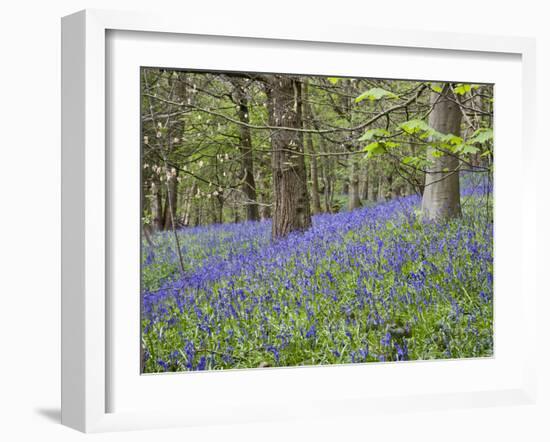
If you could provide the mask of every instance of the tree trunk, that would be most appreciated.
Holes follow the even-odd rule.
[[[423,217],[429,220],[443,220],[461,216],[459,177],[459,161],[457,157],[449,154],[443,154],[434,147],[428,146],[428,157],[432,162],[427,172],[422,202]],[[454,100],[451,87],[448,83],[443,86],[441,94],[431,92],[432,111],[429,117],[429,125],[439,133],[460,135],[461,113],[459,106]],[[437,151],[437,156],[433,155]]]
[[[177,215],[177,172],[174,168],[166,173],[166,189],[167,187],[166,201],[164,211],[164,230],[170,230],[173,228],[172,223],[172,218],[176,223]]]
[[[385,191],[385,200],[388,201],[394,197],[393,187],[393,177],[391,174],[386,177],[387,188]]]
[[[189,226],[191,222],[192,201],[195,195],[197,185],[195,181],[193,181],[192,185],[186,193],[185,203],[183,207],[183,213],[182,218],[184,226]]]
[[[369,185],[368,190],[368,200],[374,202],[378,201],[377,200],[377,195],[378,191],[377,182],[375,181],[375,177],[371,175],[370,178],[371,185]]]
[[[224,222],[223,217],[224,202],[224,198],[220,195],[219,194],[216,198],[217,202],[217,222],[221,224]]]
[[[260,220],[271,219],[271,208],[270,203],[271,201],[269,193],[270,193],[269,189],[271,184],[269,177],[265,172],[265,169],[268,167],[262,164],[257,170],[257,182],[261,184],[259,195],[261,204],[259,208]]]
[[[312,208],[313,214],[321,213],[321,208],[319,192],[319,182],[317,160],[316,156],[311,133],[307,133],[306,136],[306,141],[307,151],[310,155],[310,170],[312,186],[311,192],[312,198]]]
[[[160,186],[154,180],[151,184],[151,208],[152,224],[154,231],[158,231],[162,230],[163,226],[163,220],[164,220],[162,208],[162,198]]]
[[[366,166],[368,167],[364,170],[360,186],[360,198],[363,200],[368,200],[369,198],[369,183],[370,185],[369,173],[370,167]]]
[[[306,141],[306,151],[310,156],[310,171],[312,187],[311,186],[312,206],[313,215],[321,212],[321,208],[319,192],[319,182],[317,158],[313,141],[313,137],[311,133],[305,133]],[[307,81],[304,81],[303,101],[303,105],[305,120],[305,122],[311,121],[313,114],[311,107],[308,101],[309,94]],[[306,126],[312,127],[311,123]]]
[[[377,200],[380,201],[385,201],[386,199],[385,179],[384,178],[383,172],[379,175],[378,188],[378,193]]]
[[[331,158],[327,155],[323,156],[322,170],[323,190],[325,209],[326,213],[332,213],[332,201],[333,191],[331,165]],[[322,153],[327,153],[327,148],[325,139],[321,135],[320,140],[320,149]]]
[[[237,103],[239,120],[243,123],[240,127],[240,143],[241,163],[243,178],[242,190],[246,198],[246,216],[248,221],[255,221],[259,219],[259,213],[258,209],[255,179],[254,178],[252,141],[250,128],[247,126],[250,120],[249,115],[249,109],[247,95],[241,83],[236,83],[234,89],[234,98]]]
[[[271,132],[273,188],[273,202],[272,237],[275,239],[283,237],[294,231],[308,229],[311,225],[311,218],[307,185],[307,176],[303,152],[303,133],[296,131],[280,129]],[[267,84],[268,107],[270,119],[270,125],[300,129],[303,127],[302,120],[300,83],[291,77],[277,75]]]
[[[353,210],[361,207],[361,202],[359,193],[360,189],[359,190],[360,181],[359,176],[358,167],[354,158],[351,159],[350,174],[349,192],[348,205],[348,209]]]

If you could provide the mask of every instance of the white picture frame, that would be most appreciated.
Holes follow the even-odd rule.
[[[359,389],[356,395],[338,394],[337,389],[324,397],[311,386],[309,393],[314,397],[303,403],[285,404],[275,401],[269,406],[258,407],[252,395],[244,395],[234,407],[223,412],[224,400],[220,398],[220,407],[197,406],[193,409],[182,407],[112,407],[109,397],[115,387],[112,374],[114,357],[111,344],[113,321],[120,317],[111,313],[112,301],[109,297],[109,245],[117,231],[109,227],[112,205],[110,192],[107,119],[112,117],[108,108],[111,76],[106,76],[109,54],[108,33],[140,32],[144,38],[197,36],[240,39],[259,42],[266,41],[273,46],[336,45],[340,48],[375,47],[379,49],[401,48],[401,58],[410,50],[426,50],[436,57],[445,53],[469,54],[481,61],[486,53],[514,56],[521,71],[519,98],[522,110],[519,132],[515,134],[521,146],[517,159],[523,177],[529,177],[534,165],[535,44],[531,39],[398,30],[392,31],[361,27],[337,26],[317,28],[313,25],[296,27],[291,24],[246,25],[195,19],[184,24],[176,17],[94,10],[87,10],[62,18],[62,423],[84,432],[258,421],[341,414],[368,414],[371,410],[403,411],[431,408],[445,408],[530,403],[535,400],[535,340],[536,292],[533,261],[536,242],[534,225],[536,193],[523,187],[517,189],[522,208],[516,222],[509,228],[521,227],[516,250],[521,255],[521,280],[516,281],[521,293],[517,303],[521,333],[523,360],[498,382],[484,389],[480,384],[470,389],[467,382],[451,392],[435,383],[432,391],[400,394],[393,392],[370,395]],[[320,373],[333,378],[358,376],[358,369],[344,366],[256,371],[255,375],[236,372],[199,374],[195,379],[197,385],[215,384],[218,388],[229,382],[261,388],[282,380],[305,384]],[[490,377],[496,362],[479,361],[469,365],[447,361],[444,370],[466,370],[472,378],[478,372]],[[397,378],[432,369],[421,363],[405,364],[380,364],[375,370],[395,373]],[[161,395],[181,375],[162,376]],[[507,336],[506,325],[500,328],[497,320],[494,333]],[[498,368],[503,371],[509,364],[505,361]],[[129,370],[128,376],[138,376],[137,372]]]

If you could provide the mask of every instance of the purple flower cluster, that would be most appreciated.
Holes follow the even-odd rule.
[[[178,278],[177,273],[161,274],[162,265],[176,265],[176,256],[170,234],[157,235],[155,251],[144,247],[143,270],[156,283],[144,287],[142,319],[148,371],[175,371],[258,366],[266,360],[271,365],[291,365],[484,356],[492,355],[492,226],[481,207],[465,208],[463,218],[446,224],[424,223],[418,218],[419,197],[410,196],[349,212],[315,215],[312,228],[274,242],[270,238],[271,225],[268,221],[218,225],[184,229],[179,232],[186,271],[184,278]],[[388,330],[408,330],[402,337]]]

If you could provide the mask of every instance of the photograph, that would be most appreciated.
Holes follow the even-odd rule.
[[[140,365],[142,374],[212,370],[252,369],[493,357],[493,179],[495,155],[493,137],[493,84],[436,79],[351,78],[292,73],[213,71],[146,66],[140,68],[141,223],[140,240]]]

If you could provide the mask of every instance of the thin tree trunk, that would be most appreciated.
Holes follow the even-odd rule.
[[[260,219],[264,220],[271,218],[271,210],[269,194],[269,189],[271,184],[268,175],[264,171],[264,167],[263,166],[258,168],[257,177],[257,182],[261,183],[260,200],[261,204],[259,208],[260,215]]]
[[[311,160],[310,167],[312,182],[312,199],[313,213],[316,214],[321,213],[322,210],[321,207],[319,191],[319,179],[317,159],[314,148],[314,146],[311,140],[311,134],[307,134],[309,135],[309,144],[311,156]]]
[[[309,132],[305,135],[306,145],[306,151],[309,155],[310,161],[311,188],[312,204],[312,210],[313,214],[317,214],[321,212],[321,209],[319,193],[319,178],[318,173],[317,158],[313,141],[313,135]],[[313,113],[310,105],[308,101],[309,96],[309,92],[307,80],[304,83],[303,97],[304,123],[309,122],[313,116]],[[308,124],[306,125],[310,126],[312,125]]]
[[[374,202],[378,201],[377,200],[378,187],[377,182],[378,182],[373,172],[372,167],[369,169],[371,169],[369,179],[370,184],[368,188],[368,200]]]
[[[349,192],[348,205],[348,209],[353,210],[359,208],[361,204],[359,192],[359,185],[360,183],[358,169],[355,159],[351,158]]]
[[[195,180],[192,184],[186,194],[186,198],[183,210],[183,214],[182,217],[184,226],[189,226],[191,222],[191,217],[192,203],[196,190],[197,185]]]
[[[360,185],[360,198],[363,200],[368,200],[369,198],[369,183],[370,185],[369,175],[370,167],[367,166],[367,167],[364,171]]]
[[[443,153],[434,146],[429,146],[427,153],[431,163],[426,174],[426,179],[422,203],[422,209],[424,217],[429,220],[443,220],[461,216],[459,177],[459,161],[456,156]],[[432,128],[441,133],[448,134],[460,135],[461,121],[462,116],[459,105],[455,101],[450,84],[446,83],[441,93],[431,92],[431,99],[432,111],[429,117],[429,123]]]
[[[161,189],[157,182],[153,181],[151,185],[151,214],[153,222],[152,223],[154,231],[158,231],[162,230],[163,226],[163,221],[162,200]]]
[[[379,177],[378,194],[378,200],[381,201],[387,201],[389,196],[388,188],[387,186],[388,182],[387,181],[387,177],[384,176],[383,171],[382,171]]]
[[[305,230],[311,226],[311,218],[307,185],[307,176],[303,151],[303,133],[295,131],[276,130],[271,133],[273,187],[273,198],[274,202],[272,228],[272,237],[275,239],[283,237],[294,231]],[[288,76],[281,76],[277,75],[267,84],[268,106],[271,126],[283,126],[295,128],[302,128],[301,86],[299,81]]]
[[[177,218],[177,173],[176,169],[173,169],[166,174],[167,181],[166,184],[167,189],[166,200],[164,211],[164,230],[169,230],[177,226],[173,225]]]
[[[183,257],[181,252],[181,248],[178,235],[177,234],[175,220],[175,208],[173,205],[177,200],[172,192],[173,181],[177,187],[177,181],[176,176],[177,172],[175,169],[169,170],[168,165],[166,159],[164,161],[165,167],[165,171],[167,179],[166,183],[167,193],[167,207],[168,215],[170,220],[168,225],[172,231],[174,239],[175,247],[177,252],[179,268],[182,279],[184,276],[184,270]]]
[[[323,190],[325,209],[326,213],[332,213],[332,187],[333,189],[331,178],[331,160],[329,156],[324,156],[323,159],[322,174],[323,186]],[[321,135],[320,140],[320,149],[323,154],[327,152],[325,139]]]
[[[238,112],[239,120],[245,124],[240,125],[240,141],[241,163],[243,178],[243,182],[242,189],[247,201],[245,200],[247,221],[255,221],[259,219],[259,214],[257,202],[256,186],[254,176],[254,165],[251,132],[248,126],[250,122],[248,100],[245,91],[241,83],[236,83],[234,89],[234,96],[238,106]]]
[[[224,200],[223,197],[219,196],[217,196],[216,198],[217,200],[218,212],[217,219],[218,217],[217,222],[221,224],[224,222],[223,219]]]

